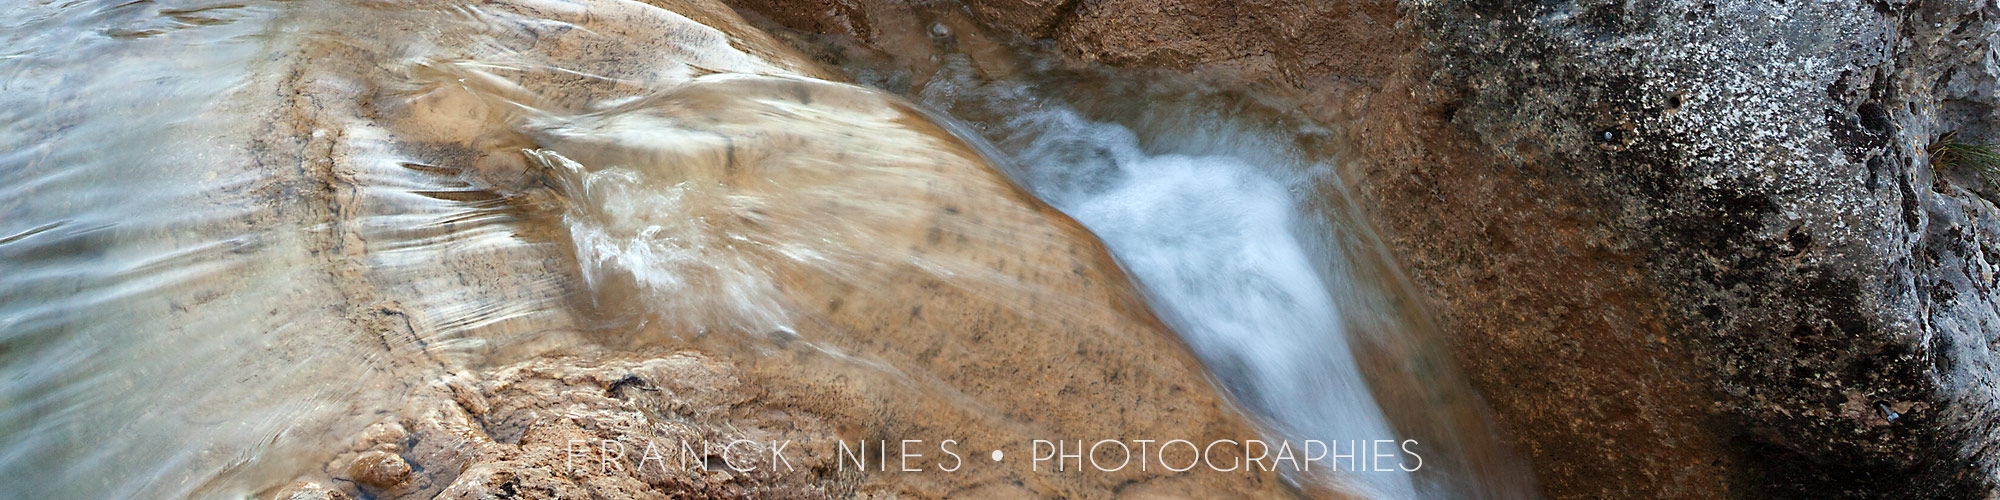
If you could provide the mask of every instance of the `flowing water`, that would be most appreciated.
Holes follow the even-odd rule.
[[[1264,171],[1252,160],[1221,154],[1147,153],[1131,130],[1112,124],[1092,122],[1065,108],[1022,113],[1009,128],[1033,131],[1016,163],[1037,192],[1094,230],[1151,296],[1156,307],[1244,403],[1275,422],[1283,433],[1343,443],[1398,438],[1369,390],[1347,340],[1329,284],[1309,256],[1293,191],[1303,191],[1310,177]],[[1416,489],[1401,468],[1419,466],[1399,455],[1394,472],[1363,472],[1373,493],[1387,498],[1413,498]]]
[[[1116,274],[1088,271],[1095,244],[1013,190],[1012,180],[1100,238],[1157,314],[1276,439],[1418,440],[1425,462],[1419,471],[1293,475],[1297,481],[1339,483],[1377,498],[1520,498],[1533,489],[1487,430],[1476,399],[1449,370],[1406,286],[1342,194],[1331,134],[1240,97],[1149,75],[1069,70],[1047,59],[997,48],[959,15],[923,22],[908,34],[920,50],[837,68],[885,92],[839,83],[725,12],[698,2],[242,2],[119,1],[25,2],[5,21],[0,94],[0,475],[19,498],[170,498],[250,495],[323,464],[326,445],[346,438],[434,375],[558,353],[726,337],[757,344],[803,341],[826,358],[892,373],[915,362],[856,333],[889,320],[866,311],[918,308],[1015,311],[1033,328],[1088,334],[1134,328],[1116,317]],[[1074,269],[1084,284],[1054,284],[1040,269]],[[987,162],[1000,170],[967,176],[963,167]],[[922,296],[892,291],[927,282]]]
[[[1279,180],[1282,173],[1264,172],[1250,160],[1232,156],[1166,153],[1147,154],[1130,131],[1116,125],[1090,122],[1065,109],[1024,114],[1013,126],[1048,133],[1031,140],[1018,161],[1043,196],[1079,219],[1105,241],[1151,296],[1158,309],[1245,403],[1277,423],[1284,433],[1336,441],[1398,440],[1354,362],[1329,285],[1309,257],[1292,193],[1310,179]],[[1418,465],[1398,456],[1394,473],[1364,472],[1376,494],[1396,498],[1414,497],[1413,484],[1399,470]],[[1104,180],[1101,184],[1064,182],[1077,175]]]
[[[1266,420],[1279,437],[1343,442],[1414,439],[1437,450],[1419,470],[1346,471],[1376,498],[1526,498],[1534,496],[1526,470],[1499,451],[1469,390],[1447,369],[1433,329],[1394,264],[1340,188],[1338,146],[1332,132],[1277,111],[1272,104],[1170,74],[1071,67],[1050,56],[992,48],[985,32],[959,13],[944,10],[922,19],[928,39],[905,47],[898,55],[845,54],[858,79],[897,90],[969,123],[964,133],[990,138],[1011,177],[1075,218],[1102,239],[1164,317],[1241,403]],[[1317,157],[1304,151],[1335,151]]]

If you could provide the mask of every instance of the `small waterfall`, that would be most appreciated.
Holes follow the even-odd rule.
[[[943,42],[943,52],[900,68],[848,68],[865,82],[891,89],[905,79],[920,81],[910,92],[917,100],[959,121],[959,134],[987,138],[994,146],[989,152],[1017,183],[1083,224],[1105,243],[1160,317],[1175,330],[1234,398],[1269,426],[1275,440],[1337,442],[1341,452],[1368,455],[1375,440],[1410,445],[1415,455],[1396,453],[1374,462],[1295,474],[1294,478],[1374,498],[1534,498],[1532,481],[1521,462],[1503,450],[1486,424],[1479,400],[1442,359],[1432,328],[1381,245],[1344,199],[1331,159],[1309,156],[1303,149],[1328,146],[1332,132],[1268,109],[1248,98],[1161,74],[1078,69],[1031,52],[1010,64]],[[1016,67],[1007,78],[993,78],[985,68]],[[928,71],[926,77],[903,76],[899,71]]]
[[[1372,395],[1348,345],[1338,310],[1303,243],[1293,192],[1304,179],[1283,179],[1237,157],[1146,153],[1130,130],[1119,125],[1088,121],[1072,110],[1056,108],[1021,115],[1011,123],[1020,134],[1034,135],[1014,161],[1036,192],[1096,233],[1145,290],[1156,309],[1242,402],[1269,419],[1285,435],[1340,444],[1398,439]],[[1356,472],[1345,466],[1378,498],[1413,498],[1416,493],[1406,472]]]

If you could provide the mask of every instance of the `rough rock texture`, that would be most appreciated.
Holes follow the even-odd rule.
[[[759,402],[726,363],[692,352],[655,357],[537,359],[485,372],[454,374],[416,392],[401,417],[374,425],[328,466],[327,474],[353,489],[346,493],[382,499],[481,498],[799,498],[851,497],[863,472],[850,468],[844,474],[834,466],[835,427],[822,419]],[[403,473],[387,480],[377,472],[383,460],[401,464]],[[773,456],[773,443],[786,443],[781,460]],[[430,473],[409,475],[412,466]]]
[[[274,500],[347,500],[351,497],[340,491],[315,482],[301,482],[285,486],[267,496]]]
[[[802,375],[798,371],[829,373],[801,351],[778,363],[735,362],[695,352],[641,352],[536,358],[506,366],[447,375],[412,393],[407,405],[356,436],[322,471],[342,490],[290,488],[271,498],[471,499],[476,498],[1028,498],[1249,498],[1273,495],[1234,481],[1258,475],[1189,474],[1152,476],[1091,472],[1116,478],[1111,489],[1079,472],[1029,472],[1028,450],[1003,435],[1026,426],[986,416],[971,417],[995,428],[980,429],[965,425],[965,410],[906,389],[865,387]],[[958,440],[949,446],[934,438],[912,447],[906,461],[899,440],[939,436],[941,430]],[[895,416],[911,406],[922,407],[932,422],[918,422]],[[995,443],[1013,454],[1003,463],[984,458]],[[326,497],[296,496],[325,490]],[[398,473],[382,474],[385,462]],[[839,372],[862,380],[867,375]],[[1190,459],[1174,452],[1172,460]]]
[[[836,33],[855,36],[868,36],[874,33],[865,12],[857,0],[742,0],[732,3],[734,7],[742,8],[773,17],[774,21],[819,33]]]
[[[1188,69],[1294,100],[1305,117],[1346,127],[1354,145],[1350,182],[1439,312],[1461,363],[1535,466],[1546,493],[1557,498],[1981,498],[1993,495],[1996,472],[1996,342],[2000,342],[1992,177],[1965,166],[1933,166],[1927,148],[1946,132],[1970,142],[1995,141],[1994,10],[1965,2],[1761,5],[1744,2],[1344,2],[1328,6],[1258,2],[1085,0],[1045,16],[1023,15],[1015,2],[971,1],[969,11],[1021,34],[1049,37],[1076,58],[1116,65]]]
[[[1992,70],[1942,59],[1952,52],[1988,54],[1993,28],[1976,9],[1946,4],[1818,4],[1780,7],[1734,2],[1576,3],[1530,6],[1440,2],[1412,5],[1445,96],[1445,111],[1498,159],[1488,167],[1522,182],[1551,182],[1564,205],[1584,208],[1572,220],[1583,237],[1581,252],[1636,273],[1626,285],[1607,290],[1658,304],[1635,312],[1660,319],[1657,327],[1568,333],[1587,338],[1659,343],[1648,358],[1693,368],[1701,393],[1697,413],[1664,416],[1701,419],[1695,445],[1716,447],[1725,466],[1713,480],[1696,475],[1665,484],[1695,496],[1720,486],[1737,496],[1812,498],[1977,498],[1991,492],[2000,461],[1988,447],[1999,441],[2000,409],[1995,403],[2000,311],[1991,276],[1996,238],[1993,203],[1941,174],[1924,151],[1939,135],[1987,116],[1941,117],[1934,110],[1954,92],[1939,80]],[[1584,362],[1616,367],[1631,360],[1593,360]]]

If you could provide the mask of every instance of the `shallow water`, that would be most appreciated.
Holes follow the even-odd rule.
[[[484,105],[461,102],[491,72],[546,76],[559,65],[527,58],[506,45],[541,23],[589,25],[574,12],[536,12],[537,5],[423,5],[388,2],[118,2],[24,3],[3,29],[10,52],[1,60],[0,206],[0,357],[0,466],[12,495],[37,498],[155,498],[230,496],[256,491],[324,461],[321,449],[365,423],[351,417],[385,410],[384,396],[422,382],[419,373],[519,346],[538,350],[576,344],[565,250],[520,207],[538,202],[478,187],[518,183],[527,171],[477,165],[432,163],[425,156],[467,158],[408,146],[511,124]],[[723,69],[776,70],[716,39],[661,41],[704,54],[635,68],[653,74],[689,73],[683,59]],[[393,130],[369,120],[370,107],[449,108]],[[598,71],[600,82],[621,76],[612,69],[575,63],[559,71]]]
[[[1421,473],[1360,474],[1360,487],[1380,498],[1508,498],[1524,495],[1516,464],[1496,449],[1470,394],[1441,365],[1406,290],[1339,196],[1331,158],[1307,157],[1297,136],[1324,133],[1248,111],[1194,85],[1116,85],[1119,76],[1032,70],[995,79],[964,52],[938,51],[920,71],[850,66],[859,81],[903,92],[937,112],[924,111],[888,94],[834,82],[821,68],[779,63],[768,40],[730,38],[711,26],[747,33],[732,17],[690,6],[675,13],[631,3],[175,2],[26,3],[0,25],[9,49],[0,64],[0,424],[0,473],[20,498],[205,497],[250,495],[323,464],[327,450],[436,374],[536,356],[729,336],[754,343],[804,341],[829,357],[894,372],[894,356],[857,354],[864,345],[824,297],[930,279],[987,301],[962,306],[1019,311],[1064,331],[1106,328],[1096,289],[1052,286],[1019,270],[1076,266],[1067,237],[999,178],[966,180],[934,159],[999,161],[1011,179],[1091,229],[1231,394],[1282,436],[1329,440],[1416,439],[1435,448]],[[1027,57],[983,66],[1046,64]]]

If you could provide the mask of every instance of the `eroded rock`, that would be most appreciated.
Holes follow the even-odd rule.
[[[382,450],[376,439],[364,437],[332,464],[335,478],[355,483],[375,498],[825,498],[852,494],[864,473],[835,471],[829,445],[838,440],[834,427],[819,417],[760,403],[735,375],[728,363],[692,352],[649,358],[633,356],[535,359],[490,371],[449,376],[417,393],[397,418],[377,426],[411,430],[388,444],[425,472],[403,486],[380,480],[383,462],[401,463],[399,456]],[[773,454],[770,443],[790,443],[782,459]],[[684,455],[682,443],[689,444],[695,455]]]

